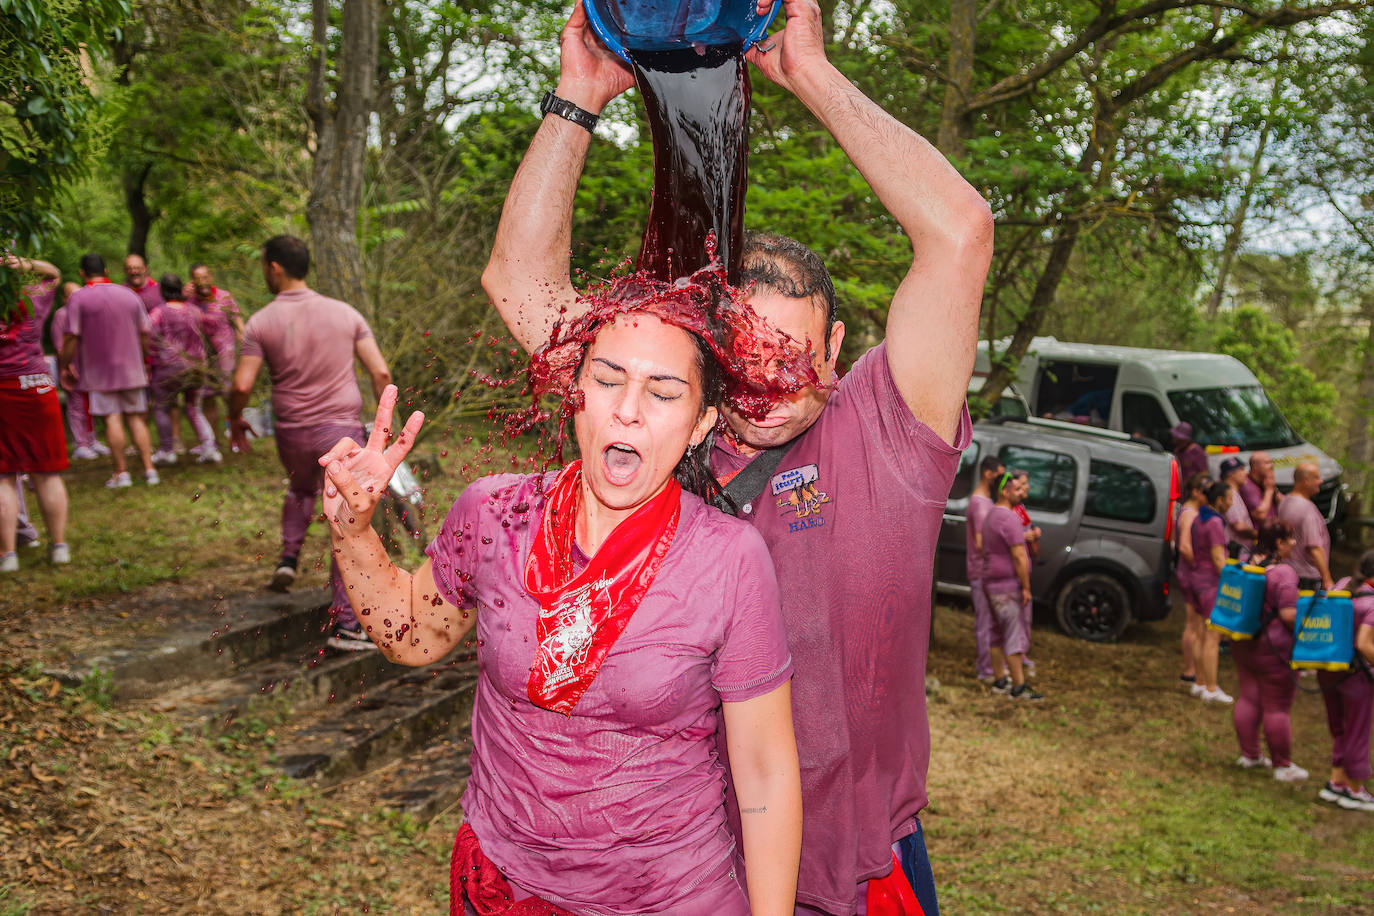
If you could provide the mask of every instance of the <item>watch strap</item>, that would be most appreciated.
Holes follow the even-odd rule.
[[[589,132],[593,131],[600,117],[578,106],[572,102],[557,96],[551,91],[547,91],[542,99],[540,105],[541,117],[552,113],[584,128]]]

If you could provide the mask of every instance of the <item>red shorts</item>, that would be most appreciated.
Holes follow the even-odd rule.
[[[69,466],[59,398],[53,379],[45,373],[14,377],[0,378],[0,474],[25,473],[52,473],[66,470]]]

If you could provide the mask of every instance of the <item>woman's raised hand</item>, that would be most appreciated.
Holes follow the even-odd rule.
[[[325,468],[324,511],[332,530],[337,536],[350,537],[369,530],[373,513],[398,465],[403,461],[413,445],[425,417],[419,410],[411,414],[394,443],[386,447],[392,430],[393,413],[398,394],[396,386],[388,385],[382,393],[370,436],[364,448],[349,438],[342,439],[318,461]]]

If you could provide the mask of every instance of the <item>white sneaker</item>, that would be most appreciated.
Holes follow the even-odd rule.
[[[55,544],[51,549],[50,554],[50,559],[53,564],[58,565],[70,564],[71,560],[70,547],[65,543]]]
[[[91,448],[101,457],[108,457],[111,453],[109,447],[97,440]]]
[[[1338,799],[1337,804],[1342,808],[1349,810],[1356,810],[1368,812],[1374,812],[1374,798],[1365,788],[1358,791],[1352,789],[1347,796]]]
[[[154,465],[169,465],[177,463],[177,455],[175,451],[158,449],[160,450],[154,452],[151,459]]]
[[[106,482],[105,486],[111,489],[132,487],[132,481],[130,473],[126,471],[114,475]]]
[[[208,450],[202,450],[197,457],[197,463],[204,464],[218,464],[223,461],[221,452],[212,448]]]
[[[160,483],[160,477],[156,469],[147,469],[144,474],[146,484],[150,486],[157,485]]]
[[[1272,768],[1272,760],[1268,757],[1250,758],[1243,755],[1236,760],[1236,765],[1243,769],[1268,768]]]
[[[0,558],[0,573],[8,573],[17,572],[19,568],[19,562],[17,553],[13,552],[9,552]]]
[[[1206,692],[1206,689],[1203,685],[1194,683],[1190,688],[1190,695],[1195,698],[1202,698]]]
[[[1274,778],[1278,781],[1287,783],[1302,782],[1309,778],[1309,772],[1295,764],[1290,763],[1289,765],[1282,767],[1275,768],[1273,772]]]
[[[1230,704],[1233,703],[1233,698],[1218,687],[1216,690],[1204,689],[1201,698],[1205,703]]]
[[[79,446],[74,449],[71,458],[77,460],[92,460],[101,456],[94,448],[86,446]]]

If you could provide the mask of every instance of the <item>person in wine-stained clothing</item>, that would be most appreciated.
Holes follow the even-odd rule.
[[[64,380],[59,382],[66,395],[66,418],[74,446],[71,458],[81,460],[87,460],[110,454],[108,448],[97,440],[92,418],[90,414],[88,394]],[[60,353],[68,330],[71,311],[67,306],[74,291],[80,288],[80,284],[69,282],[62,285],[64,306],[54,312],[49,323],[49,336],[54,352]],[[79,362],[75,367],[76,375],[80,375]]]
[[[114,474],[106,485],[111,488],[130,487],[131,480],[124,454],[126,444],[125,425],[138,453],[148,485],[160,483],[151,459],[151,445],[146,421],[148,380],[145,359],[148,349],[149,319],[142,300],[127,287],[114,284],[107,277],[104,261],[98,254],[88,253],[81,258],[80,272],[84,286],[72,294],[65,309],[70,313],[59,361],[62,381],[88,393],[92,416],[104,417]]]
[[[227,399],[236,359],[236,348],[243,335],[245,327],[239,308],[229,291],[216,287],[209,267],[201,262],[191,267],[191,293],[186,302],[199,309],[202,317],[202,329],[214,352],[214,359],[221,377],[216,385],[208,386],[201,391],[203,410],[215,437],[219,436],[219,401]]]
[[[123,267],[125,278],[125,286],[138,296],[146,312],[163,303],[165,299],[161,291],[160,284],[152,278],[145,257],[136,253],[131,253],[126,257]]]
[[[150,311],[152,364],[151,386],[154,402],[154,417],[162,447],[154,456],[154,462],[176,463],[172,410],[180,403],[184,403],[186,416],[199,439],[199,462],[218,463],[221,459],[210,427],[201,411],[200,402],[206,355],[199,310],[183,300],[183,285],[178,275],[166,274],[158,281],[165,302]]]
[[[834,287],[821,260],[801,242],[763,233],[746,239],[739,278],[755,311],[796,340],[809,342],[822,384],[780,401],[758,422],[726,409],[728,433],[716,437],[713,470],[724,483],[759,457],[782,457],[756,497],[739,500],[741,514],[763,534],[777,569],[795,674],[793,704],[804,791],[803,849],[797,896],[798,913],[853,914],[910,882],[927,915],[938,906],[917,814],[925,807],[930,740],[924,691],[934,551],[947,494],[972,430],[963,400],[975,357],[981,296],[992,251],[993,226],[989,206],[934,147],[867,99],[825,56],[820,11],[813,0],[785,0],[786,27],[746,54],[759,73],[796,95],[835,138],[915,245],[912,266],[894,293],[883,342],[859,357],[843,380],[834,376],[846,327],[837,319]],[[583,125],[549,110],[512,182],[483,284],[515,338],[529,351],[544,345],[558,316],[579,310],[569,271],[573,198],[592,136]],[[631,73],[596,40],[579,5],[563,31],[561,73],[554,95],[594,115],[634,83]]]
[[[966,573],[970,589],[970,599],[975,616],[976,675],[979,679],[990,683],[993,679],[990,650],[994,626],[987,597],[983,587],[983,575],[986,563],[983,551],[981,532],[983,522],[995,504],[992,489],[996,481],[1005,471],[1002,461],[995,455],[986,455],[981,461],[979,467],[979,482],[970,495],[966,513]]]
[[[305,280],[310,266],[309,249],[301,239],[283,235],[267,240],[261,251],[265,284],[276,297],[252,316],[246,327],[242,350],[234,370],[229,413],[231,444],[235,451],[247,452],[252,429],[242,415],[263,365],[271,374],[276,448],[290,480],[282,511],[282,552],[269,587],[284,591],[296,580],[298,558],[323,487],[323,473],[317,459],[343,437],[365,440],[360,418],[362,396],[354,369],[355,359],[368,371],[377,398],[391,381],[389,370],[365,318],[348,304],[326,297],[309,288]],[[336,624],[327,645],[348,652],[375,648],[363,631],[349,603],[335,561],[331,558],[332,615]]]
[[[56,267],[45,261],[9,255],[0,258],[0,266],[38,279],[27,286],[12,312],[0,322],[0,573],[16,572],[20,566],[15,548],[23,496],[18,474],[30,474],[52,543],[50,557],[54,563],[70,563],[70,553],[64,538],[69,499],[60,474],[69,467],[57,389],[42,349],[42,327],[51,309],[62,276]]]

